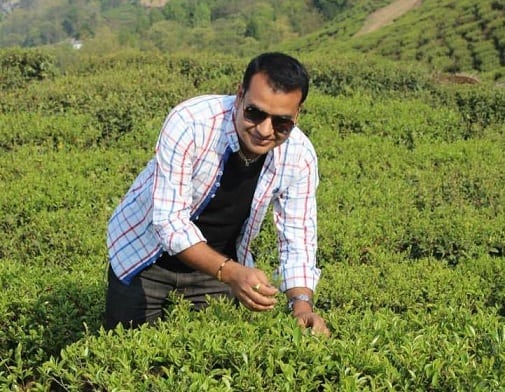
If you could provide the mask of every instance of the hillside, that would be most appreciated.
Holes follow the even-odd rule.
[[[434,71],[440,72],[477,74],[490,80],[503,81],[505,76],[505,7],[501,2],[490,0],[475,2],[465,0],[456,2],[451,0],[425,0],[420,4],[410,1],[417,6],[392,21],[388,20],[382,24],[380,29],[376,29],[369,18],[370,14],[356,14],[349,18],[335,21],[316,33],[285,45],[286,49],[291,50],[327,53],[331,51],[345,53],[352,51],[369,55],[377,55],[404,62],[418,62],[426,65]]]
[[[210,92],[234,92],[248,59],[244,57],[188,53],[175,55],[133,50],[96,56],[84,51],[67,51],[65,59],[75,61],[62,72],[50,73],[52,56],[41,50],[0,51],[0,288],[0,391],[307,391],[503,391],[505,368],[505,154],[505,90],[487,85],[440,85],[418,64],[406,66],[380,57],[359,55],[352,59],[337,51],[304,53],[304,61],[312,76],[311,91],[299,118],[299,125],[314,145],[319,165],[317,262],[322,272],[315,299],[316,310],[326,319],[333,336],[322,339],[298,328],[286,306],[286,297],[279,294],[277,307],[270,312],[252,312],[228,302],[214,302],[202,312],[191,312],[190,304],[171,296],[166,320],[155,327],[107,332],[102,329],[107,265],[106,226],[116,205],[152,155],[162,122],[170,109],[186,98]],[[257,265],[270,277],[278,264],[275,216],[269,213],[259,236],[252,244]]]
[[[425,0],[422,5],[398,20],[393,24],[384,28],[369,36],[361,37],[353,44],[354,48],[366,53],[377,53],[397,60],[416,61],[426,62],[435,68],[451,72],[472,71],[493,73],[498,79],[505,69],[505,7],[497,1],[482,1],[477,3],[472,1],[445,1]]]
[[[162,7],[166,5],[166,2],[167,4],[169,0],[141,0],[140,3],[142,6],[149,7]]]
[[[127,0],[54,0],[48,1],[29,0],[15,3],[3,1],[0,6],[0,47],[20,46],[31,47],[58,44],[70,39],[86,40],[90,45],[97,44],[89,41],[95,39],[100,43],[105,39],[117,47],[139,47],[145,50],[157,49],[166,52],[201,50],[205,48],[216,48],[221,52],[236,52],[237,48],[250,48],[252,53],[287,39],[304,35],[315,30],[329,19],[338,9],[319,8],[302,0],[283,2],[268,0],[257,1],[239,0],[231,2],[224,0],[191,1],[181,0],[162,1],[158,0],[133,1]]]
[[[261,51],[276,49],[302,53],[340,54],[357,53],[384,57],[398,61],[424,64],[436,72],[468,74],[499,82],[505,79],[505,6],[498,0],[484,0],[479,2],[446,0],[352,0],[338,2],[322,1],[308,2],[301,0],[287,2],[238,0],[231,2],[223,0],[190,1],[180,0],[144,0],[137,3],[125,0],[110,1],[56,0],[47,1],[32,0],[28,1],[0,1],[3,18],[0,22],[0,47],[22,46],[27,47],[56,45],[78,39],[84,43],[83,51],[102,54],[133,47],[147,52],[178,53],[208,52],[249,56]]]
[[[367,17],[365,22],[361,29],[354,35],[357,36],[363,35],[378,30],[383,27],[392,23],[397,19],[414,8],[420,6],[423,0],[395,0],[390,4],[378,10],[373,12]]]

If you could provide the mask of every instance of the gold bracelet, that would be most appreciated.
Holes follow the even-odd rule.
[[[222,281],[222,272],[224,265],[229,261],[233,259],[229,258],[226,258],[221,264],[218,269],[216,275],[217,279],[220,281]]]

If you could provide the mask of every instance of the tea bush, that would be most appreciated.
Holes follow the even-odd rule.
[[[358,390],[499,390],[505,382],[505,262],[504,119],[502,90],[488,86],[456,86],[439,83],[436,77],[419,68],[356,58],[305,58],[313,76],[312,90],[300,116],[300,127],[308,134],[318,152],[320,173],[318,261],[323,275],[314,300],[333,333],[328,340],[300,330],[286,310],[282,295],[274,312],[255,314],[226,302],[213,301],[203,312],[192,312],[186,302],[174,297],[166,320],[153,327],[105,332],[102,327],[107,259],[105,235],[107,221],[118,202],[152,154],[161,124],[171,107],[183,99],[199,93],[234,93],[245,59],[201,56],[147,56],[132,52],[68,62],[51,80],[34,78],[4,90],[0,104],[0,310],[0,384],[4,389],[44,391],[177,390],[353,391]],[[276,264],[277,249],[272,221],[267,221],[253,247],[259,266],[271,275]]]
[[[0,50],[0,88],[5,89],[18,88],[24,86],[31,81],[50,79],[56,75],[56,70],[53,57],[49,53],[35,49],[31,50],[14,48]]]
[[[505,329],[496,321],[493,311],[479,309],[471,311],[462,305],[434,305],[427,314],[423,309],[409,309],[401,317],[385,308],[374,311],[369,309],[357,310],[347,305],[328,314],[327,319],[335,334],[333,339],[321,339],[300,331],[289,316],[280,310],[268,315],[252,315],[229,304],[215,302],[206,312],[191,314],[184,303],[173,306],[169,311],[169,320],[155,327],[144,327],[135,331],[126,331],[119,327],[114,333],[99,332],[96,336],[89,335],[62,351],[60,360],[51,359],[44,364],[42,380],[36,387],[54,390],[93,390],[128,389],[133,385],[142,390],[265,390],[288,391],[337,390],[430,389],[434,390],[493,389],[500,387],[503,360],[493,354],[503,352]]]

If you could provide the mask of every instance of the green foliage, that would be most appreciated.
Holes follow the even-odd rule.
[[[399,91],[404,93],[430,89],[432,82],[422,67],[410,65],[396,65],[392,62],[373,57],[363,64],[363,56],[342,56],[331,53],[322,58],[316,54],[306,55],[311,80],[318,90],[326,94],[335,95],[345,94],[356,89],[361,89],[381,95],[385,92]]]
[[[496,89],[491,91],[483,91],[483,89],[472,88],[470,89],[463,89],[455,93],[455,100],[459,110],[465,120],[467,133],[472,133],[484,129],[492,124],[505,124],[505,111],[503,110],[505,103],[505,90]]]
[[[149,53],[159,51],[163,53],[198,53],[207,49],[213,54],[218,53],[250,56],[260,51],[279,49],[314,54],[324,59],[329,53],[348,54],[356,51],[402,61],[421,63],[437,72],[478,74],[488,80],[503,81],[505,61],[505,10],[496,1],[488,0],[478,2],[445,0],[441,1],[427,0],[377,31],[366,34],[359,34],[371,13],[389,5],[391,0],[321,0],[310,2],[300,0],[285,2],[274,0],[249,1],[245,0],[213,0],[197,1],[172,0],[157,8],[145,6],[148,2],[120,0],[115,1],[54,0],[50,2],[19,2],[0,22],[0,47],[20,46],[29,47],[47,45],[59,46],[74,39],[83,40],[85,50],[96,53],[105,53],[122,48],[137,48]]]
[[[21,87],[31,81],[38,81],[54,77],[56,71],[54,65],[54,60],[48,53],[37,50],[23,50],[15,48],[13,49],[5,49],[0,51],[0,86],[2,89],[9,89],[15,87]]]
[[[320,220],[320,230],[327,235],[320,236],[320,260],[336,260],[351,263],[370,263],[377,251],[406,253],[406,258],[417,259],[429,256],[455,263],[475,257],[480,254],[492,254],[503,250],[503,232],[503,212],[500,202],[504,197],[503,191],[493,185],[504,179],[499,167],[505,163],[501,157],[503,143],[497,145],[493,142],[461,142],[449,145],[438,141],[421,144],[417,138],[414,148],[391,141],[380,141],[379,137],[356,135],[347,136],[344,140],[335,135],[321,138],[321,168],[320,213],[324,216],[339,216],[339,220]]]
[[[11,13],[7,14],[0,27],[3,34],[0,40],[0,46],[36,46],[61,43],[66,39],[80,39],[93,49],[100,46],[100,40],[110,39],[109,32],[113,31],[113,40],[124,47],[136,47],[151,52],[155,49],[172,53],[183,51],[197,52],[204,47],[220,53],[255,52],[256,47],[265,48],[282,40],[312,31],[324,22],[325,18],[314,6],[302,0],[283,2],[272,0],[257,1],[253,3],[246,0],[240,0],[232,2],[220,0],[192,1],[171,0],[160,9],[143,7],[140,2],[122,1],[83,1],[55,0],[47,4],[38,3],[19,8],[15,6]],[[171,37],[174,30],[178,33]],[[55,21],[48,24],[47,20]]]
[[[88,386],[99,389],[120,388],[137,386],[146,390],[163,390],[168,388],[172,390],[294,390],[300,388],[306,390],[325,383],[324,370],[335,366],[324,361],[328,356],[318,358],[310,354],[323,348],[321,341],[301,333],[292,320],[279,311],[267,318],[261,315],[251,315],[243,309],[235,309],[227,302],[215,303],[202,313],[190,314],[187,304],[180,303],[169,309],[169,322],[161,324],[154,329],[144,328],[133,332],[119,329],[113,334],[100,333],[98,337],[89,337],[82,347],[79,343],[62,353],[62,360],[47,362],[44,371],[53,387],[79,389]],[[90,368],[70,370],[68,364],[77,362],[90,364]],[[131,354],[127,354],[117,343],[123,341],[131,341]],[[279,339],[290,343],[281,348],[276,345]],[[102,371],[106,363],[112,378]],[[227,320],[235,319],[234,327],[230,328]]]
[[[42,385],[53,390],[80,390],[90,388],[96,390],[125,389],[158,390],[266,390],[293,391],[386,389],[390,388],[403,390],[420,389],[444,390],[453,388],[494,389],[500,385],[500,371],[503,367],[503,356],[493,360],[493,353],[503,353],[505,330],[494,319],[493,313],[482,310],[471,311],[461,306],[432,307],[427,315],[421,310],[409,310],[401,317],[385,308],[376,312],[367,309],[351,313],[347,307],[330,315],[329,322],[336,335],[334,339],[321,339],[302,333],[288,316],[278,311],[268,317],[261,315],[248,315],[241,309],[234,309],[226,303],[215,303],[205,312],[191,315],[183,302],[169,309],[169,320],[154,328],[144,328],[134,331],[125,331],[120,328],[113,333],[89,336],[63,350],[60,360],[50,360],[44,364]],[[234,320],[234,328],[229,328],[229,320]]]
[[[211,22],[211,10],[208,3],[199,1],[187,1],[175,0],[173,1],[169,1],[163,8],[163,12],[168,20],[172,20],[189,27],[205,26]]]
[[[278,391],[433,390],[499,390],[505,379],[505,216],[504,95],[501,89],[486,84],[467,86],[444,84],[426,70],[369,57],[303,54],[312,77],[312,90],[300,116],[300,126],[309,136],[318,152],[320,173],[318,261],[323,273],[316,295],[316,305],[333,332],[328,340],[300,330],[286,310],[283,296],[274,312],[253,314],[242,307],[215,301],[204,312],[191,312],[188,304],[174,297],[165,321],[154,327],[108,332],[101,330],[107,262],[104,231],[112,210],[152,154],[162,121],[172,106],[188,97],[206,93],[234,94],[248,58],[213,54],[165,56],[135,50],[102,56],[72,51],[64,62],[55,56],[62,72],[41,80],[34,77],[4,89],[0,106],[0,303],[0,384],[7,390],[61,391],[104,390],[253,390]],[[259,266],[271,275],[278,261],[273,224],[267,221],[253,247]]]
[[[349,0],[315,0],[314,3],[315,7],[319,9],[322,14],[329,19],[333,19],[339,11],[340,11],[348,7]]]
[[[75,266],[66,271],[62,270],[57,274],[47,274],[48,267],[41,264],[33,264],[29,267],[11,259],[3,258],[0,267],[0,285],[2,292],[0,299],[0,309],[3,315],[0,325],[0,384],[8,390],[24,385],[29,389],[32,382],[39,377],[36,367],[47,360],[52,355],[58,355],[61,349],[87,334],[86,329],[97,330],[101,322],[100,314],[104,305],[103,296],[103,274],[96,274],[96,269],[89,270],[91,260],[83,258],[75,260]],[[99,263],[105,272],[103,261]]]
[[[437,70],[447,72],[488,72],[500,69],[505,66],[504,57],[504,49],[500,42],[505,15],[504,10],[494,6],[492,1],[482,1],[478,3],[467,1],[461,1],[455,2],[450,0],[442,1],[428,0],[422,2],[421,6],[409,12],[389,26],[383,28],[378,31],[353,40],[352,46],[360,51],[368,53],[378,53],[397,60],[419,60],[430,65]]]

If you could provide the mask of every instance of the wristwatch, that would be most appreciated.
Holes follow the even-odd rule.
[[[288,307],[289,311],[292,311],[294,306],[294,303],[297,301],[304,301],[309,303],[312,308],[313,304],[312,300],[310,296],[305,294],[299,294],[301,295],[296,295],[288,299]]]

